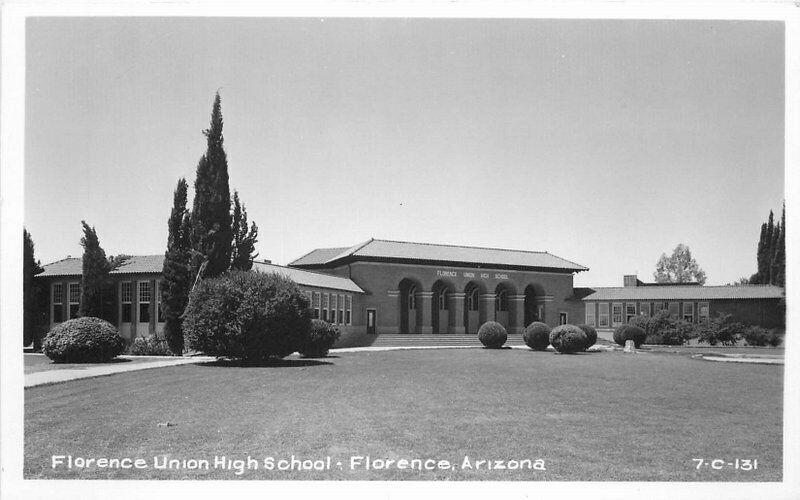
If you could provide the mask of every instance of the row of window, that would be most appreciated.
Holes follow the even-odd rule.
[[[335,324],[344,325],[352,325],[352,295],[346,294],[328,293],[305,291],[311,306],[312,317]]]
[[[695,312],[695,302],[679,302],[675,301],[665,302],[615,302],[610,304],[606,302],[595,303],[591,302],[586,302],[586,325],[601,327],[617,326],[628,322],[637,315],[648,316],[653,315],[662,310],[668,310],[672,316],[679,316],[684,320],[694,323],[696,317],[698,322],[706,322],[709,317],[709,302],[699,302]]]
[[[479,311],[479,289],[476,287],[468,289],[465,293],[465,305],[468,311]],[[449,299],[451,292],[449,288],[442,288],[435,295],[436,302],[433,307],[441,311],[449,310]],[[499,290],[495,296],[495,311],[502,312],[508,311],[508,298],[506,290]],[[417,309],[417,287],[413,285],[408,288],[406,297],[407,307],[410,310]]]
[[[144,323],[150,323],[150,304],[155,294],[157,304],[157,322],[163,322],[163,315],[161,307],[160,294],[152,292],[151,281],[141,281],[135,282],[128,281],[120,283],[121,323],[132,323],[133,293],[133,284],[137,282],[138,305],[138,321]],[[52,322],[57,323],[78,317],[81,291],[81,286],[79,282],[68,283],[67,308],[64,307],[64,294],[63,283],[52,283]]]

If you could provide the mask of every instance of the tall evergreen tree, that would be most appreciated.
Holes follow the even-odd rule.
[[[82,259],[82,270],[81,291],[79,309],[79,316],[89,316],[101,318],[113,323],[116,321],[115,293],[109,274],[129,258],[123,255],[107,257],[99,242],[95,228],[88,225],[85,221],[81,221],[84,234],[80,241],[84,251]]]
[[[44,288],[35,281],[34,277],[43,271],[39,261],[35,258],[33,241],[29,232],[23,228],[23,344],[28,346],[32,341],[34,350],[41,350],[43,314],[44,308]]]
[[[259,255],[254,253],[257,240],[258,228],[254,222],[248,227],[247,213],[244,205],[240,203],[237,191],[234,191],[232,220],[233,238],[231,252],[231,269],[248,270],[252,268],[253,260]]]
[[[768,275],[769,249],[770,238],[768,224],[766,223],[762,223],[758,246],[757,253],[757,270],[753,284],[762,284],[767,282],[766,280]]]
[[[195,192],[191,217],[192,228],[191,233],[192,252],[191,267],[193,279],[216,276],[229,269],[230,264],[232,235],[230,210],[231,206],[228,171],[226,155],[223,145],[223,121],[219,91],[217,91],[213,105],[210,126],[204,133],[207,139],[207,150],[200,160],[196,169]]]
[[[182,177],[178,182],[174,194],[173,205],[168,223],[168,239],[163,268],[163,280],[161,285],[162,311],[165,322],[165,336],[172,352],[177,355],[182,354],[184,345],[183,341],[182,316],[188,301],[188,296],[191,284],[191,272],[190,268],[191,248],[190,236],[191,228],[190,217],[186,207],[187,201],[187,181]]]
[[[775,242],[772,260],[771,271],[771,278],[770,283],[781,286],[785,286],[785,235],[786,231],[785,210],[785,201],[782,211],[781,221],[777,227],[777,236],[773,238]]]

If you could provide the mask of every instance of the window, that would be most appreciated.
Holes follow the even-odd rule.
[[[668,307],[668,309],[671,317],[672,316],[678,317],[679,315],[679,303],[677,302],[669,302]]]
[[[568,323],[568,313],[566,312],[559,312],[559,325],[564,325]]]
[[[448,304],[449,290],[446,288],[442,288],[438,294],[438,309],[441,311],[448,310],[449,306]]]
[[[478,311],[478,306],[479,302],[478,291],[477,287],[473,287],[468,293],[466,298],[468,311]]]
[[[130,323],[132,320],[132,282],[128,281],[129,282],[121,282],[120,286],[121,286],[120,292],[121,298],[121,322],[126,323]]]
[[[588,302],[590,303],[586,303],[585,310],[585,323],[591,326],[595,326],[596,304],[592,302]]]
[[[347,325],[352,325],[352,296],[347,294],[346,298],[346,302],[345,321]]]
[[[140,323],[149,323],[150,319],[150,311],[151,289],[149,281],[138,281],[139,316],[138,319]]]
[[[321,316],[321,292],[313,292],[312,304],[313,312],[313,317],[318,320]]]
[[[52,286],[52,319],[53,323],[56,323],[64,321],[63,314],[63,285],[60,283],[54,283]]]
[[[683,302],[683,321],[694,322],[694,302]]]
[[[163,285],[163,281],[159,281],[157,284],[156,300],[157,304],[157,322],[161,323],[165,322],[162,307],[162,302],[161,293]]]
[[[80,283],[75,283],[69,283],[68,287],[69,295],[69,319],[77,318],[79,309],[81,289],[80,291]]]
[[[655,314],[664,309],[664,303],[662,302],[655,302],[654,305],[654,314]]]
[[[411,285],[408,289],[407,295],[407,299],[408,309],[412,310],[416,309],[416,285]]]
[[[626,318],[626,323],[630,322],[631,319],[636,316],[636,304],[634,303],[626,303],[625,308],[626,306],[626,312],[625,316]]]
[[[339,307],[339,312],[338,317],[340,325],[341,324],[346,324],[345,320],[344,311],[345,307],[344,300],[344,295],[340,294],[339,297],[338,303]]]
[[[708,322],[709,316],[709,302],[700,302],[698,306],[698,322],[703,323]]]
[[[648,302],[643,302],[639,304],[640,312],[641,316],[649,317],[650,315],[650,303]]]
[[[322,305],[322,317],[323,321],[328,321],[329,317],[328,315],[329,303],[329,297],[330,297],[328,293],[324,293],[322,296],[323,300]]]
[[[598,327],[605,328],[609,327],[609,303],[598,303]]]
[[[330,317],[330,322],[334,324],[338,323],[337,322],[337,294],[331,294]]]
[[[622,303],[612,303],[612,325],[617,326],[623,323]]]
[[[507,293],[505,289],[501,289],[496,295],[495,306],[496,311],[502,312],[508,311],[508,306]]]

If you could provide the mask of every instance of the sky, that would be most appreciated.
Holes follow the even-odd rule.
[[[157,254],[165,252],[173,189],[182,176],[192,187],[216,90],[221,94],[230,182],[259,228],[258,256],[283,265],[317,247],[351,246],[371,238],[546,251],[590,268],[575,277],[575,286],[621,286],[624,273],[651,282],[658,257],[686,243],[711,284],[723,284],[754,273],[760,226],[772,209],[779,215],[784,193],[784,27],[782,22],[724,21],[505,19],[135,18],[29,18],[26,47],[25,221],[42,264],[81,254],[81,219],[94,226],[107,254]]]

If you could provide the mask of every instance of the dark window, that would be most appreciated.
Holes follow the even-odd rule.
[[[63,285],[60,283],[54,283],[52,289],[53,318],[53,323],[62,322],[63,320]]]
[[[496,295],[496,311],[501,312],[508,311],[508,307],[507,294],[506,290],[500,290]]]
[[[121,323],[130,323],[132,320],[132,282],[120,282],[121,312]]]
[[[131,318],[132,304],[130,303],[123,303],[122,306],[122,317],[121,322],[125,323],[129,323],[131,322]]]

